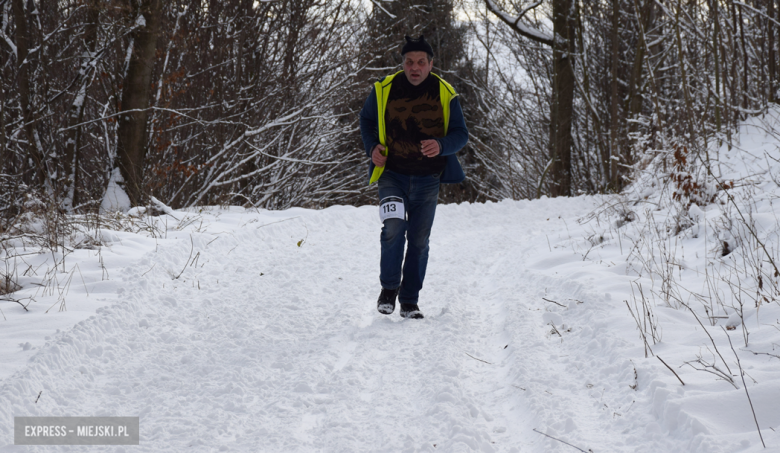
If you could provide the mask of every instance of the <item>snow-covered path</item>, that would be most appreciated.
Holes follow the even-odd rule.
[[[571,263],[568,226],[595,206],[597,198],[557,199],[552,213],[547,202],[502,202],[487,209],[483,205],[439,206],[426,282],[421,298],[422,322],[377,314],[374,306],[378,290],[379,222],[374,208],[337,207],[319,211],[250,212],[238,209],[194,212],[181,230],[167,231],[168,239],[148,240],[146,255],[123,268],[118,301],[45,344],[26,367],[0,384],[0,450],[19,451],[52,451],[54,447],[16,447],[12,445],[13,416],[97,415],[140,416],[141,445],[132,448],[102,447],[104,451],[393,452],[405,451],[568,452],[577,450],[542,433],[594,452],[685,451],[687,441],[661,436],[648,400],[635,395],[635,366],[625,357],[640,350],[636,336],[624,338],[633,328],[629,317],[613,308],[617,302],[580,278]],[[83,447],[56,447],[64,451],[82,451]],[[627,285],[616,272],[614,285]]]

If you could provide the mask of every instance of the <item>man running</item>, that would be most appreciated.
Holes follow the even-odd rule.
[[[433,66],[433,50],[422,35],[415,40],[407,36],[401,52],[403,59],[403,70],[376,82],[360,114],[360,128],[367,155],[371,160],[369,165],[370,185],[378,181],[380,212],[383,226],[380,238],[381,246],[380,281],[382,289],[377,304],[378,312],[389,315],[394,312],[397,298],[401,304],[400,315],[405,318],[420,319],[424,317],[418,306],[419,293],[423,285],[428,259],[430,233],[437,204],[440,183],[459,183],[465,179],[463,170],[455,154],[468,142],[468,133],[458,99],[453,87],[431,71]]]

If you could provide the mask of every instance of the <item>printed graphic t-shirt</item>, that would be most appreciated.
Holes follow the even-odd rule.
[[[406,175],[419,176],[437,174],[445,170],[446,158],[440,155],[430,158],[423,155],[421,151],[421,140],[444,137],[444,125],[443,110],[441,105],[438,79],[431,74],[418,86],[412,85],[403,73],[394,78],[388,98],[385,121],[387,134],[388,156],[386,168],[392,171]]]

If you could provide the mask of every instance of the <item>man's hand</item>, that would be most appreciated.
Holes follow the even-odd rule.
[[[436,156],[440,154],[440,147],[438,141],[433,139],[429,140],[421,140],[421,150],[423,154],[427,157],[431,158]]]
[[[383,156],[381,152],[385,150],[385,146],[378,144],[373,148],[372,155],[372,161],[376,167],[384,167],[387,160],[387,156]]]

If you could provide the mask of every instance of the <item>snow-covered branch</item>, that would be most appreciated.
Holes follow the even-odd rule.
[[[553,36],[534,27],[529,26],[522,22],[526,13],[537,7],[543,2],[539,1],[524,9],[516,17],[508,14],[502,10],[491,0],[485,0],[487,8],[495,15],[519,34],[529,39],[549,46],[553,46]]]

